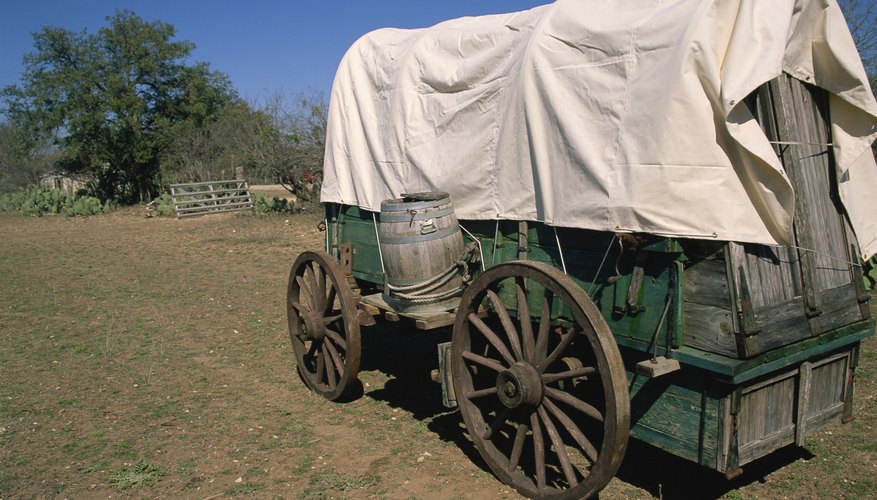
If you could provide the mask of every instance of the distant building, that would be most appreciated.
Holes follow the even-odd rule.
[[[68,196],[73,196],[80,189],[85,188],[85,183],[83,180],[77,179],[62,175],[47,174],[40,178],[40,186],[50,189],[60,189]]]

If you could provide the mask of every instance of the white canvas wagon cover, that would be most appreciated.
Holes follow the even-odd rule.
[[[351,47],[339,66],[331,96],[321,199],[379,211],[381,201],[412,191],[449,191],[460,219],[507,219],[541,221],[557,226],[772,244],[790,243],[795,194],[773,149],[742,99],[783,72],[828,90],[833,144],[841,197],[866,257],[877,253],[876,168],[869,146],[877,134],[877,107],[850,33],[835,0],[561,0],[523,12],[452,20],[421,30],[382,29],[365,35]]]

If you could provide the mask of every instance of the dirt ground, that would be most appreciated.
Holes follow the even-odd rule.
[[[0,213],[0,467],[0,498],[179,498],[212,498],[242,495],[270,498],[519,498],[490,473],[467,438],[458,414],[443,409],[438,388],[428,376],[436,365],[435,344],[449,338],[449,331],[423,332],[404,322],[363,330],[362,395],[347,404],[332,403],[310,393],[296,376],[285,324],[284,297],[288,270],[299,251],[321,247],[324,235],[316,230],[319,209],[291,216],[217,215],[190,219],[146,218],[142,209],[132,208],[90,218],[28,217]],[[865,341],[857,377],[856,422],[832,425],[810,438],[805,449],[788,448],[746,467],[744,475],[734,481],[641,444],[632,443],[621,470],[601,498],[874,498],[877,494],[877,440],[873,429],[877,407],[877,349],[873,338]]]

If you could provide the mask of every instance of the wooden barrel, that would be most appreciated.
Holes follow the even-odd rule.
[[[379,228],[379,238],[387,284],[383,297],[399,311],[416,313],[445,311],[456,308],[461,294],[463,267],[455,265],[464,257],[464,245],[461,231],[448,194],[441,192],[405,194],[401,198],[382,201]]]

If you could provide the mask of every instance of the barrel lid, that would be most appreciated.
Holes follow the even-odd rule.
[[[414,202],[435,201],[442,200],[449,197],[449,193],[437,191],[433,191],[431,192],[407,193],[403,193],[401,199],[406,203]]]
[[[450,196],[447,192],[434,191],[430,192],[410,193],[403,193],[400,198],[385,200],[381,203],[381,208],[382,212],[387,211],[391,212],[396,211],[406,211],[412,209],[419,209],[432,208],[450,203]]]

